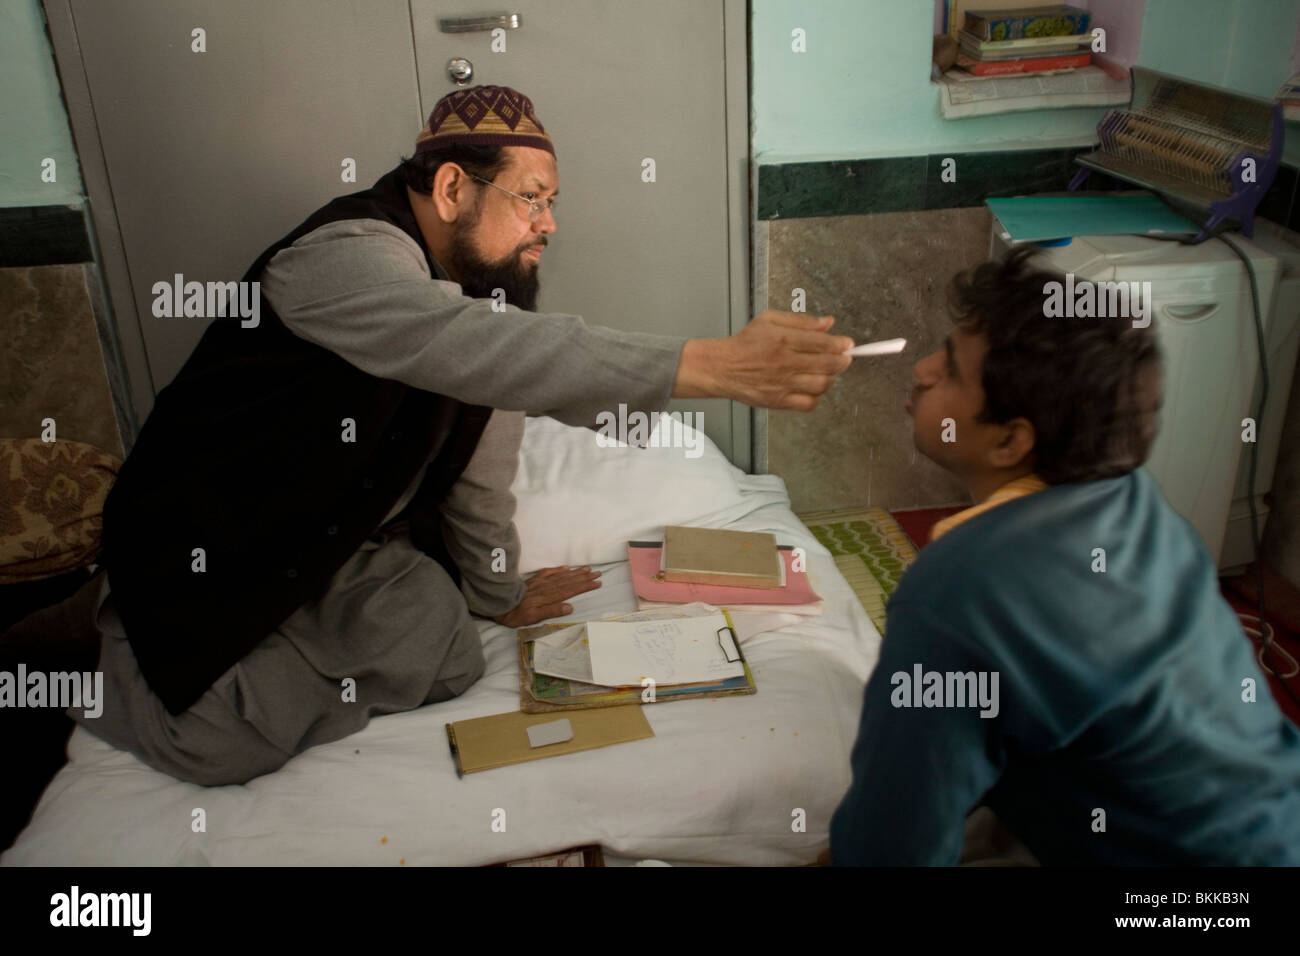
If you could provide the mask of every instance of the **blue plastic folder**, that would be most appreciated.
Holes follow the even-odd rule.
[[[1197,232],[1200,228],[1193,221],[1173,211],[1153,194],[1116,196],[1022,197],[988,199],[985,203],[1014,241],[1036,241],[1086,235],[1169,233],[1180,234]]]

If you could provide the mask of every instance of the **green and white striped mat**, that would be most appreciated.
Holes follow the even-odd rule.
[[[854,591],[869,616],[880,632],[884,634],[886,601],[893,592],[906,568],[917,558],[917,551],[900,526],[886,510],[881,508],[814,511],[797,515],[822,545],[830,551],[836,564]]]

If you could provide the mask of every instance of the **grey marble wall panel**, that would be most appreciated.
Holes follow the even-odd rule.
[[[856,360],[813,413],[773,411],[768,416],[768,470],[785,478],[796,511],[863,506],[897,509],[965,504],[970,500],[962,484],[914,450],[910,419],[902,407],[911,386],[911,368],[918,359],[940,347],[951,326],[945,304],[948,280],[956,271],[976,265],[987,257],[991,222],[985,207],[778,220],[768,223],[768,308],[790,310],[794,288],[804,289],[808,314],[835,314],[836,330],[865,341],[905,336],[909,345],[901,356]]]

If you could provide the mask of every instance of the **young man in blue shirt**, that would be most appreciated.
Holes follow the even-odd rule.
[[[1049,318],[1043,314],[1048,285],[1065,277],[1033,271],[1026,248],[955,278],[951,294],[957,325],[941,350],[917,362],[910,410],[917,449],[964,480],[977,504],[941,523],[890,601],[880,660],[866,688],[861,727],[852,755],[853,782],[831,823],[831,860],[838,865],[952,864],[961,854],[965,815],[984,802],[1043,864],[1228,865],[1300,864],[1300,732],[1280,713],[1236,616],[1220,595],[1214,562],[1193,528],[1172,510],[1142,465],[1154,439],[1160,400],[1160,359],[1154,331],[1121,318]]]

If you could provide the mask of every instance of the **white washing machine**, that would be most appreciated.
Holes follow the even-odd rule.
[[[1247,269],[1226,243],[1212,239],[1193,246],[1135,236],[1076,236],[1068,245],[1041,249],[1047,267],[1078,279],[1151,282],[1153,316],[1165,362],[1164,402],[1158,436],[1147,465],[1173,507],[1195,526],[1223,571],[1252,561],[1247,478],[1250,448],[1243,442],[1243,419],[1255,415],[1259,396],[1258,351]],[[1251,259],[1256,275],[1269,364],[1269,398],[1263,421],[1257,424],[1258,458],[1255,493],[1262,531],[1267,511],[1262,499],[1270,487],[1280,434],[1300,342],[1300,236],[1259,219],[1253,240],[1234,233],[1231,237]],[[1008,245],[995,218],[993,246],[996,255]]]

